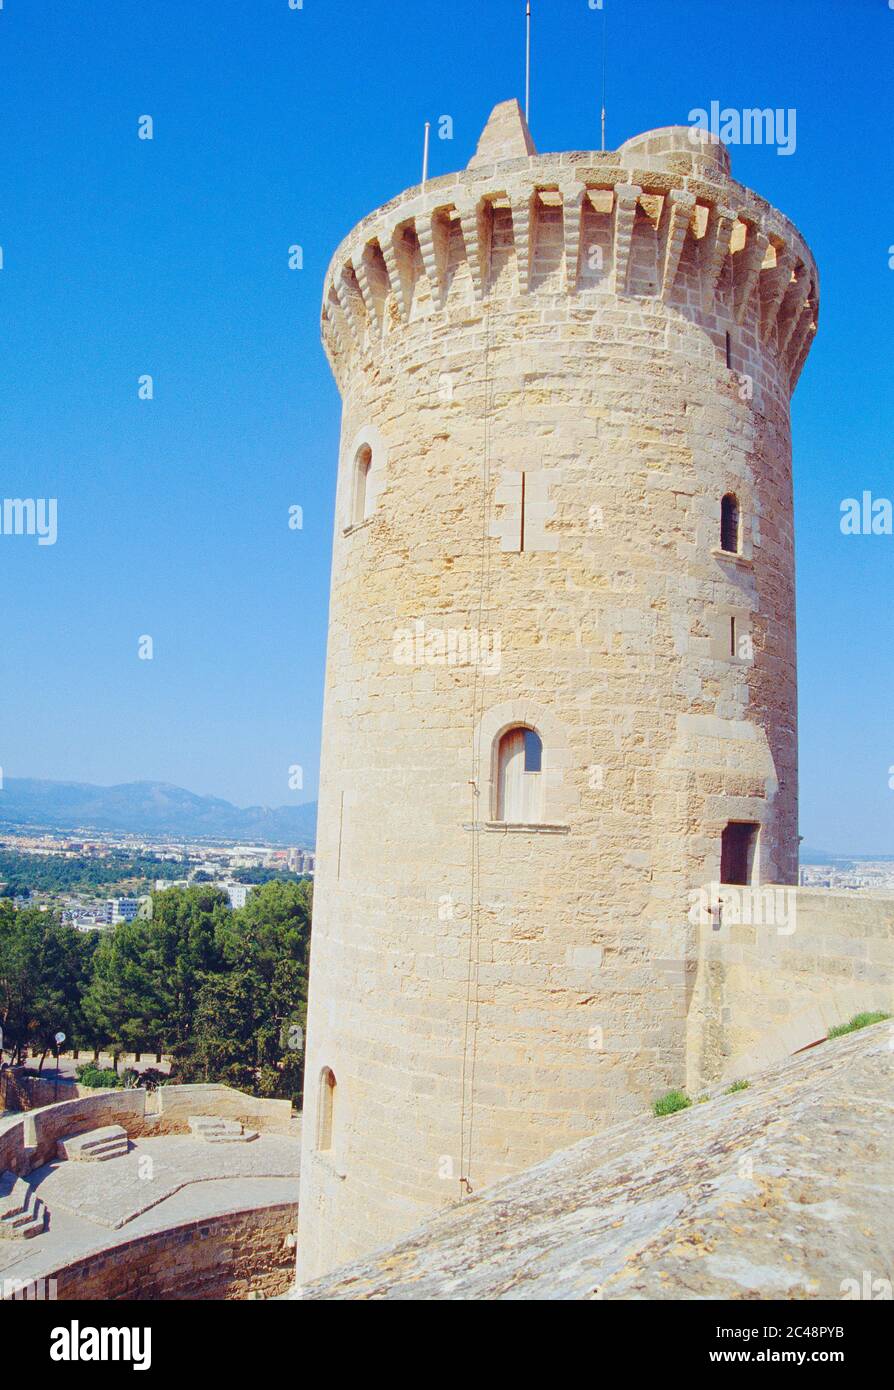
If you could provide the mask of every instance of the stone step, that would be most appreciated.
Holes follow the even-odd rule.
[[[23,1179],[11,1173],[4,1173],[0,1179],[0,1239],[29,1239],[42,1233],[46,1226],[47,1208],[32,1187]]]
[[[189,1127],[194,1137],[201,1138],[207,1142],[249,1142],[257,1137],[257,1131],[245,1130],[240,1121],[216,1116],[189,1116],[188,1121]]]
[[[81,1155],[80,1161],[101,1162],[128,1155],[129,1149],[129,1140],[111,1142],[106,1145],[92,1149]]]
[[[122,1126],[115,1124],[99,1127],[66,1140],[65,1142],[76,1145],[83,1149],[88,1149],[101,1146],[111,1140],[119,1140],[128,1138],[126,1132]]]
[[[0,1238],[30,1238],[44,1229],[46,1212],[45,1204],[35,1195],[29,1210],[11,1219],[0,1221]]]
[[[16,1227],[13,1233],[13,1238],[20,1239],[31,1239],[43,1233],[46,1228],[48,1210],[40,1198],[34,1197],[34,1209],[30,1219]]]
[[[25,1226],[18,1228],[15,1234],[15,1238],[26,1239],[31,1239],[43,1233],[46,1228],[46,1207],[41,1203],[39,1214],[30,1222]]]
[[[242,1135],[242,1124],[237,1120],[216,1116],[200,1116],[188,1116],[188,1126],[195,1137],[205,1137],[211,1134],[223,1134]]]
[[[59,1140],[57,1144],[57,1151],[59,1158],[71,1161],[102,1161],[127,1154],[129,1147],[127,1132],[119,1125],[108,1125],[91,1131]]]
[[[27,1182],[16,1174],[10,1171],[5,1171],[0,1178],[0,1220],[14,1217],[25,1211],[28,1206],[32,1190]]]
[[[36,1206],[35,1215],[16,1227],[0,1226],[0,1240],[7,1239],[31,1239],[43,1233],[46,1228],[46,1209],[43,1203],[39,1202]]]

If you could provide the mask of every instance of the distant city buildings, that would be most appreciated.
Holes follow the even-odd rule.
[[[234,882],[218,884],[227,894],[232,910],[240,909],[245,906],[248,896],[253,890],[255,885]]]
[[[315,853],[294,848],[288,851],[287,867],[290,871],[304,875],[313,876],[315,868]]]
[[[842,860],[824,864],[801,865],[799,872],[799,883],[801,887],[830,889],[836,891],[872,891],[890,893],[894,890],[894,862],[888,860],[870,861],[858,860],[848,861]]]
[[[283,847],[229,843],[198,843],[115,834],[71,835],[51,832],[14,832],[4,829],[0,849],[25,857],[98,861],[109,886],[105,891],[114,892],[117,886],[108,872],[118,858],[121,862],[121,885],[136,886],[134,860],[149,860],[143,872],[153,872],[148,863],[170,865],[170,877],[158,877],[146,884],[147,893],[101,898],[99,885],[84,889],[60,888],[31,888],[30,892],[18,891],[22,874],[14,890],[14,908],[61,912],[63,921],[82,931],[107,930],[123,922],[152,917],[152,892],[204,886],[225,892],[231,909],[240,910],[257,884],[238,882],[243,871],[258,871],[259,880],[265,876],[263,871],[314,877],[315,853],[299,846]],[[0,896],[5,886],[0,882]]]
[[[89,930],[99,930],[133,920],[137,917],[143,899],[131,897],[110,899],[86,903],[76,898],[69,899],[62,913],[62,920],[82,931]]]
[[[112,926],[120,922],[135,920],[138,913],[140,903],[136,897],[129,898],[119,898],[107,900],[106,906],[109,911],[109,921]]]

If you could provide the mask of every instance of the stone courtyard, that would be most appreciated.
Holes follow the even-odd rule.
[[[290,1121],[283,1131],[245,1129],[241,1142],[233,1142],[233,1122],[206,1114],[198,1133],[139,1133],[114,1124],[87,1129],[83,1119],[69,1132],[62,1113],[77,1101],[6,1119],[6,1124],[35,1121],[32,1139],[48,1124],[65,1129],[50,1160],[5,1176],[18,1184],[7,1198],[0,1243],[0,1298],[22,1297],[21,1287],[55,1279],[40,1296],[122,1299],[227,1298],[281,1293],[292,1282],[300,1147],[300,1121]],[[44,1213],[41,1222],[28,1221],[26,1238],[15,1238],[15,1206],[25,1199],[29,1210]],[[239,1102],[227,1088],[206,1088],[220,1109]],[[223,1126],[228,1141],[207,1137],[207,1126]],[[108,1093],[89,1103],[123,1104]],[[110,1149],[108,1134],[119,1130]]]
[[[250,1144],[212,1146],[190,1137],[174,1135],[133,1140],[127,1155],[100,1164],[55,1161],[29,1174],[29,1180],[54,1216],[61,1212],[111,1230],[121,1230],[188,1187],[188,1207],[201,1199],[211,1206],[239,1195],[247,1181],[292,1183],[292,1198],[299,1169],[298,1137],[262,1134]],[[195,1192],[196,1184],[212,1184],[206,1199]]]

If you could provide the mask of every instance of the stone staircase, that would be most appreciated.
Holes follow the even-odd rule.
[[[188,1125],[193,1136],[211,1143],[238,1142],[247,1142],[258,1138],[257,1131],[245,1130],[240,1121],[214,1116],[189,1116]]]
[[[101,1162],[126,1155],[129,1149],[129,1142],[127,1133],[121,1125],[112,1124],[57,1141],[57,1153],[59,1158],[71,1161],[82,1161]]]
[[[40,1234],[46,1229],[47,1208],[27,1181],[14,1173],[7,1171],[0,1175],[0,1239],[30,1239]]]

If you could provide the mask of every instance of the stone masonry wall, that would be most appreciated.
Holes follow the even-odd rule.
[[[765,895],[760,911],[748,910],[751,921],[725,920],[716,931],[710,924],[701,924],[698,954],[691,967],[694,978],[688,1025],[689,1045],[686,1083],[692,1092],[722,1079],[746,1078],[827,1036],[830,1029],[861,1012],[894,1012],[894,900],[869,895],[802,888]]]
[[[100,1091],[27,1112],[23,1118],[25,1141],[30,1150],[29,1165],[32,1170],[56,1158],[57,1140],[111,1124],[121,1125],[132,1138],[143,1132],[146,1103],[146,1091],[139,1089]]]
[[[288,1239],[297,1226],[297,1204],[279,1203],[244,1211],[199,1219],[146,1235],[72,1262],[52,1272],[58,1300],[76,1299],[114,1301],[241,1299],[256,1291],[269,1298],[287,1291],[294,1278],[294,1251]]]
[[[97,1090],[83,1087],[60,1087],[60,1100],[26,1112],[19,1118],[8,1117],[0,1122],[0,1171],[27,1172],[54,1159],[58,1140],[111,1124],[121,1124],[132,1139],[146,1135],[189,1134],[188,1118],[193,1115],[213,1115],[241,1121],[245,1127],[273,1133],[290,1133],[292,1129],[290,1101],[256,1098],[222,1084],[208,1084],[164,1086],[151,1093],[141,1088]],[[74,1088],[79,1094],[69,1095]]]
[[[188,1117],[195,1115],[212,1115],[240,1121],[246,1128],[253,1128],[268,1133],[290,1133],[292,1108],[291,1101],[254,1097],[226,1085],[207,1083],[160,1086],[147,1101],[147,1133],[188,1133]]]
[[[67,1077],[61,1077],[57,1080],[52,1076],[26,1076],[21,1074],[16,1078],[15,1091],[8,1099],[15,1102],[9,1108],[25,1111],[68,1100],[90,1095],[96,1089],[83,1086]]]
[[[331,593],[308,1037],[299,1272],[309,1278],[403,1232],[436,1209],[644,1107],[685,1073],[693,932],[685,929],[688,893],[719,875],[721,830],[730,819],[759,824],[759,880],[793,883],[797,856],[796,675],[789,399],[815,328],[816,270],[792,224],[730,178],[724,149],[692,150],[687,132],[653,132],[617,152],[488,159],[484,138],[473,169],[408,192],[364,221],[335,254],[324,303],[323,338],[344,399]],[[493,756],[500,732],[521,722],[543,737],[543,824],[508,829],[495,821]],[[743,513],[740,555],[719,553],[720,498],[736,493]],[[488,657],[477,664],[448,659],[478,634]],[[357,460],[370,460],[364,514],[357,515]],[[333,1109],[331,1143],[320,1140],[322,1100]],[[730,618],[746,643],[730,656]],[[336,1090],[319,1086],[323,1067],[335,1072]]]

